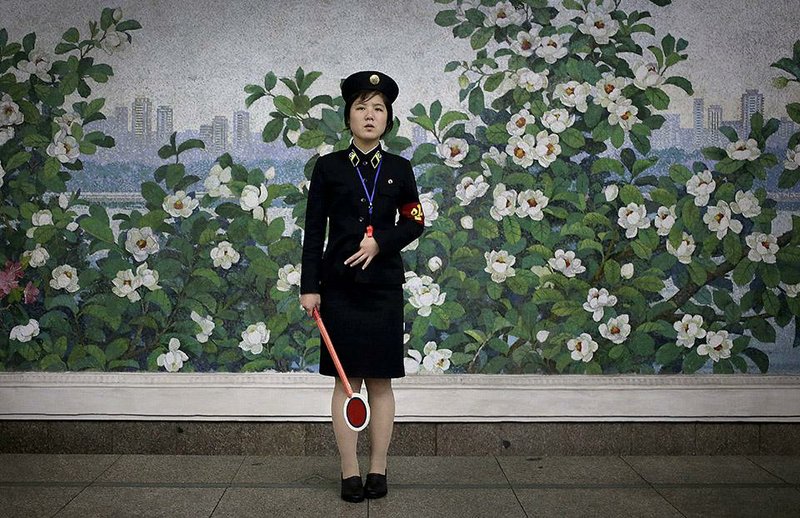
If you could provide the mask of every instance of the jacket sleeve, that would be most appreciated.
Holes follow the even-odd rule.
[[[324,174],[318,158],[311,176],[306,208],[301,270],[301,279],[300,294],[319,293],[320,289],[323,249],[327,224],[327,213]]]
[[[414,174],[409,161],[403,160],[406,169],[405,180],[398,201],[398,209],[400,213],[400,218],[396,225],[392,228],[376,230],[374,237],[378,244],[380,254],[389,254],[398,252],[407,245],[422,235],[424,228],[424,216],[420,202]]]

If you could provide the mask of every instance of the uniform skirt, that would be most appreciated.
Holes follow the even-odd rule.
[[[403,312],[404,300],[402,285],[358,284],[354,283],[342,284],[325,282],[321,289],[320,314],[345,372],[348,377],[365,378],[398,378],[404,376]],[[325,344],[321,342],[319,374],[330,376],[339,376]]]

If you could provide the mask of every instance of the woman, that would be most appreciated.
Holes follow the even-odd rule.
[[[353,135],[349,148],[318,157],[312,174],[307,203],[301,274],[301,306],[311,315],[314,308],[318,308],[353,390],[359,393],[363,379],[367,387],[371,416],[369,431],[371,441],[370,468],[363,486],[356,453],[358,434],[347,426],[341,411],[347,396],[343,384],[336,378],[331,405],[333,425],[341,460],[342,499],[357,503],[365,498],[379,498],[387,494],[386,467],[395,409],[391,378],[404,377],[403,342],[404,271],[400,250],[422,234],[424,222],[413,171],[408,160],[380,149],[380,138],[392,129],[393,121],[392,105],[398,94],[397,84],[387,75],[374,71],[363,71],[351,75],[341,83],[342,96],[345,101],[345,125]],[[321,346],[320,374],[336,377],[336,371],[327,349]],[[327,225],[328,241],[323,253]]]

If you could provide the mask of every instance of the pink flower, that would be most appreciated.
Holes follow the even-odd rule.
[[[24,304],[30,304],[36,301],[40,292],[38,288],[29,281],[24,290]]]
[[[14,262],[7,260],[5,264],[5,268],[8,273],[13,275],[16,279],[22,278],[23,272],[20,262]]]

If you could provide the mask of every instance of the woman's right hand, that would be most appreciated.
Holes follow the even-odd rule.
[[[321,300],[320,294],[314,293],[308,293],[300,295],[300,303],[303,309],[307,312],[308,316],[312,316],[313,309],[315,308],[319,309],[320,304]]]

